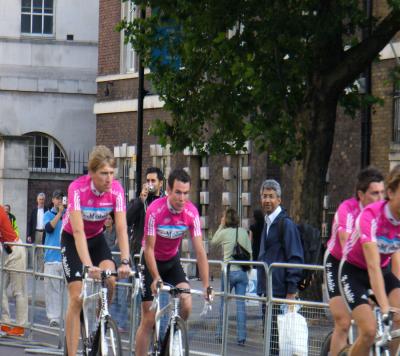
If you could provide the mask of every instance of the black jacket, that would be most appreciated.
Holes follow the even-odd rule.
[[[44,233],[42,241],[35,242],[35,235],[37,220],[37,215],[38,209],[36,206],[32,211],[28,222],[27,231],[27,236],[30,236],[31,238],[32,243],[44,244],[42,243],[44,243],[45,235]],[[44,212],[48,211],[48,207],[44,207]]]
[[[132,256],[139,253],[141,248],[141,244],[144,232],[144,226],[146,210],[149,205],[155,200],[163,196],[165,194],[161,194],[160,196],[150,195],[149,194],[144,204],[139,197],[131,200],[128,205],[126,217],[127,217],[127,224],[130,232],[130,248]]]
[[[287,216],[286,211],[282,208],[281,212],[275,219],[270,227],[267,236],[267,228],[265,223],[261,237],[261,241],[258,259],[260,261],[266,262],[268,266],[272,263],[276,262],[304,264],[303,249],[298,229],[295,223]],[[300,280],[302,276],[302,270],[293,268],[286,269],[282,268],[275,268],[272,275],[273,297],[285,298],[288,293],[296,293],[297,289],[297,284]],[[260,294],[266,294],[267,281],[264,269],[258,268],[258,277],[257,292]],[[278,223],[280,219],[284,219],[283,233],[284,247],[279,236]]]

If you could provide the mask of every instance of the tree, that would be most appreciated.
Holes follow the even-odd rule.
[[[139,6],[153,9],[146,19],[138,19],[130,23],[122,22],[118,28],[126,31],[126,40],[132,42],[142,57],[145,65],[152,69],[151,79],[172,117],[171,122],[157,121],[152,132],[160,138],[162,143],[171,143],[174,151],[190,146],[207,153],[228,153],[242,148],[245,140],[252,140],[259,151],[266,151],[279,163],[292,163],[295,167],[292,212],[293,218],[320,225],[324,184],[332,147],[338,102],[349,112],[354,112],[362,103],[355,81],[400,28],[400,0],[386,0],[388,14],[382,18],[368,17],[359,0],[238,0],[198,1],[182,0],[138,0],[134,2]],[[361,36],[366,30],[370,35]]]

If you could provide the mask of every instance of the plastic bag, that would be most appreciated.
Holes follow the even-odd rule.
[[[251,270],[247,272],[248,276],[248,284],[246,288],[246,296],[253,297],[258,297],[257,292],[257,270],[253,268]],[[257,307],[261,306],[259,301],[246,299],[246,306],[252,306]]]
[[[279,356],[308,356],[308,329],[306,320],[303,316],[293,309],[289,311],[285,314],[278,315],[277,317],[279,338]]]

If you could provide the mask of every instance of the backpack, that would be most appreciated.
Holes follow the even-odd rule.
[[[304,264],[316,265],[321,263],[321,254],[322,238],[320,232],[320,230],[307,223],[301,223],[297,225],[303,249],[304,259]],[[308,287],[312,282],[316,275],[317,271],[304,269],[302,272],[302,276],[300,281],[298,283],[298,288],[301,292]],[[284,219],[286,218],[281,218],[278,223],[278,232],[282,247],[285,251],[284,236]]]

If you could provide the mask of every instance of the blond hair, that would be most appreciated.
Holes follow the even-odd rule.
[[[106,164],[110,165],[111,167],[116,168],[116,161],[113,155],[113,154],[109,148],[103,145],[99,145],[94,147],[89,156],[88,168],[90,172],[95,172]]]
[[[398,165],[396,165],[389,173],[386,180],[386,190],[389,190],[394,193],[398,188],[400,183],[400,164]]]

